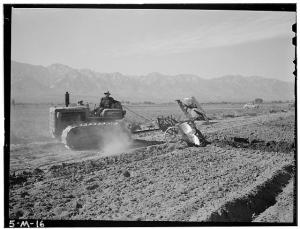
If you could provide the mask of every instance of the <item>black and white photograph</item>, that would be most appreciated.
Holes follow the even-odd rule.
[[[297,153],[296,46],[296,4],[99,4],[95,5],[71,4],[41,5],[27,4],[4,4],[4,63],[5,135],[4,158],[5,188],[5,227],[102,226],[174,226],[297,225]]]

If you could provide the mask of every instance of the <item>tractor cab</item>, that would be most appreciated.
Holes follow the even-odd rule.
[[[125,116],[126,112],[123,108],[120,102],[115,100],[114,101],[110,108],[101,108],[100,106],[95,109],[92,111],[91,112],[91,119],[102,120],[108,121],[115,120],[123,119]]]

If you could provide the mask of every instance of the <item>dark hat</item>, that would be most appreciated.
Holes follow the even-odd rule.
[[[108,91],[103,94],[107,95],[105,94],[110,95],[110,92]]]

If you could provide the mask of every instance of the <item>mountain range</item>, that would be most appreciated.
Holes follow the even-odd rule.
[[[209,79],[205,79],[198,76],[189,74],[167,75],[155,72],[138,76],[124,75],[120,73],[101,73],[86,69],[75,69],[65,65],[59,64],[54,64],[47,66],[34,65],[12,61],[11,64],[11,98],[18,102],[51,102],[55,103],[64,101],[64,94],[67,90],[71,95],[71,101],[74,102],[81,99],[92,102],[98,101],[105,91],[109,90],[114,98],[122,101],[141,102],[145,101],[160,102],[170,102],[180,98],[195,96],[201,102],[220,102],[224,101],[239,102],[245,102],[254,100],[256,98],[261,98],[266,101],[279,100],[289,100],[294,99],[294,84],[291,82],[287,82],[274,79],[269,79],[258,76],[253,76],[247,77],[239,75],[228,75],[217,78]]]

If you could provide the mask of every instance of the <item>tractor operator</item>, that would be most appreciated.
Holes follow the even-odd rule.
[[[110,97],[110,95],[109,91],[108,91],[104,93],[105,95],[105,97],[101,98],[101,100],[98,109],[97,107],[94,111],[97,116],[101,115],[101,112],[105,109],[121,109],[122,111],[122,106],[120,102],[116,100],[113,99],[115,98]]]
[[[95,113],[98,117],[104,109],[107,109],[112,108],[113,105],[115,100],[111,97],[110,98],[110,94],[108,90],[107,92],[103,93],[105,94],[105,97],[102,97],[98,108],[95,109]]]
[[[104,93],[105,95],[105,97],[101,98],[100,104],[99,107],[104,109],[107,108],[111,108],[114,102],[114,100],[111,96],[110,98],[110,92],[108,91]]]

